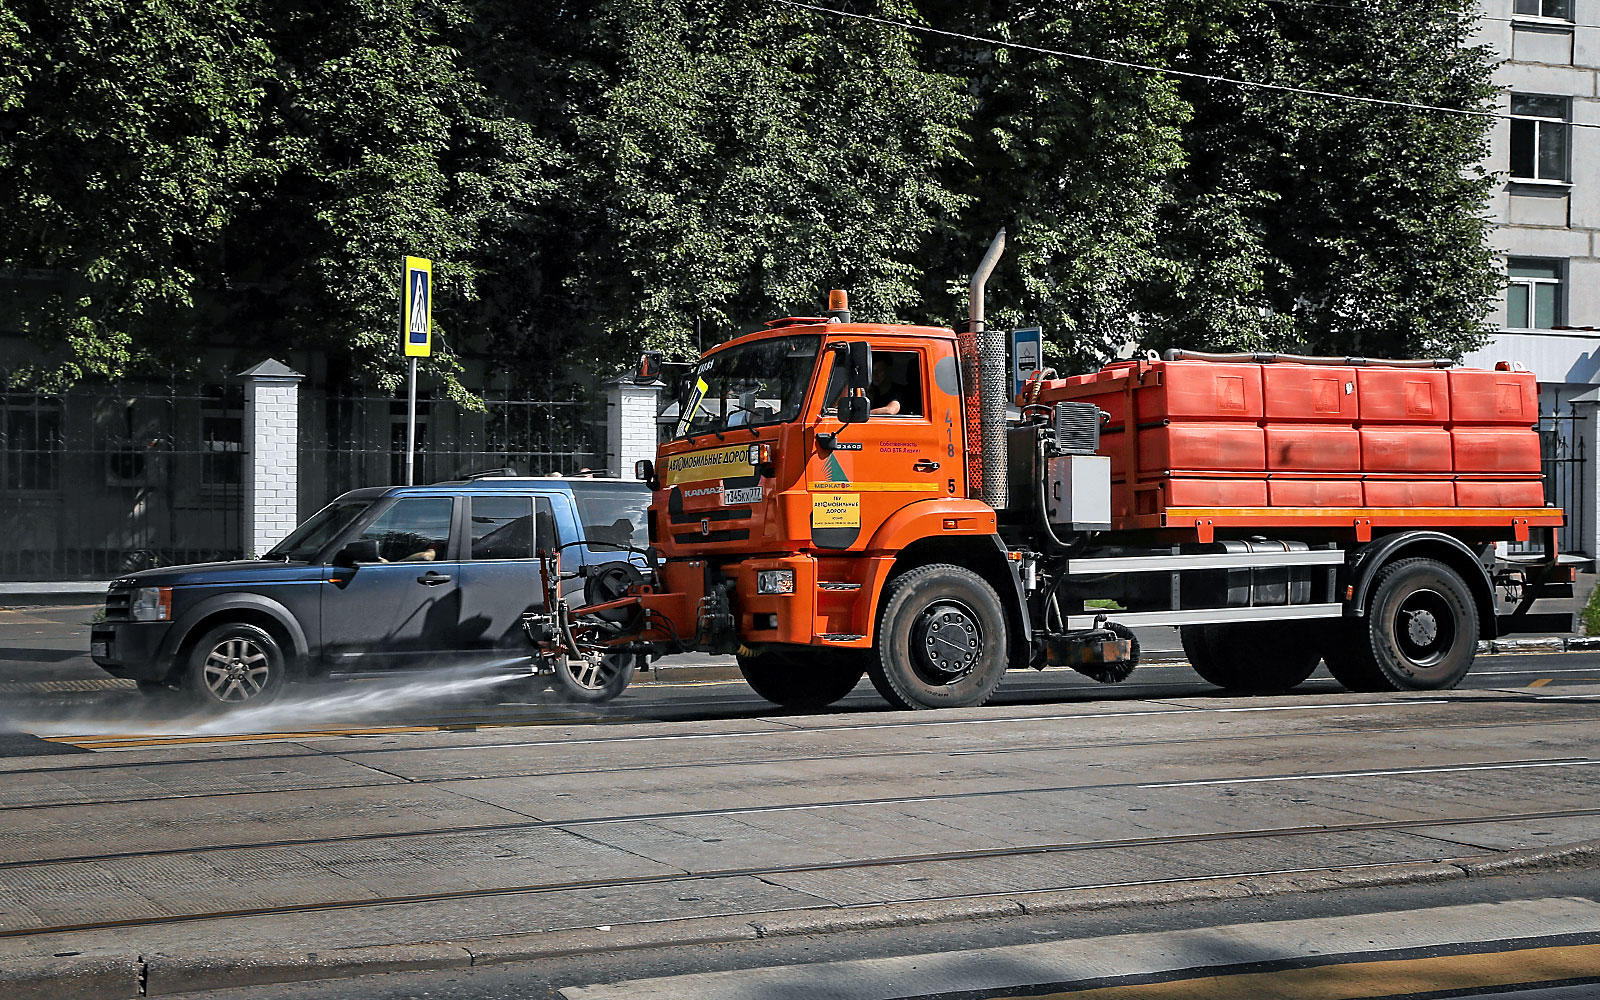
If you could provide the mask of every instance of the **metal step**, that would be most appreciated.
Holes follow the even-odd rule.
[[[825,591],[858,591],[861,587],[860,583],[844,582],[825,581],[818,583],[818,588]]]

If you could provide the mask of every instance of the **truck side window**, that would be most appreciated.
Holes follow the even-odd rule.
[[[533,556],[535,527],[532,499],[526,496],[474,496],[470,498],[471,559],[479,560],[529,559]]]
[[[873,350],[873,382],[867,392],[873,416],[923,416],[925,412],[922,387],[921,353],[914,351]],[[823,413],[830,414],[837,412],[838,400],[845,394],[845,371],[837,362],[832,370],[824,396],[826,402]]]
[[[386,562],[439,560],[447,557],[453,502],[449,497],[399,499],[362,532],[360,539],[378,540],[380,557]]]

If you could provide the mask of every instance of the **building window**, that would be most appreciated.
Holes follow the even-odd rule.
[[[1511,258],[1508,263],[1507,329],[1550,329],[1561,324],[1562,286],[1560,262],[1554,261],[1520,258]]]
[[[1572,0],[1515,0],[1514,13],[1520,17],[1540,17],[1568,21],[1572,21]]]
[[[1568,142],[1570,98],[1560,97],[1512,94],[1511,99],[1511,113],[1517,118],[1511,122],[1511,149],[1510,172],[1513,179],[1566,181],[1570,179],[1568,171]]]

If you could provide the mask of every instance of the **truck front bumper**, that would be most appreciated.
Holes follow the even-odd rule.
[[[817,558],[808,554],[777,557],[758,557],[712,565],[702,560],[672,561],[663,567],[664,591],[645,597],[646,605],[671,620],[684,643],[700,649],[723,645],[715,640],[691,643],[696,634],[706,637],[701,618],[707,603],[705,599],[717,586],[732,582],[731,607],[737,640],[743,644],[777,643],[851,648],[870,646],[874,598],[893,563],[892,557]],[[793,588],[786,593],[758,593],[758,573],[777,570],[793,573]]]

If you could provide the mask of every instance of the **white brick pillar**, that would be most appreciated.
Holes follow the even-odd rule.
[[[244,471],[244,499],[241,536],[247,558],[264,554],[294,529],[298,514],[298,385],[305,376],[270,358],[241,374],[246,386],[243,423]]]
[[[608,427],[607,435],[608,469],[613,477],[633,479],[635,464],[639,459],[655,459],[657,444],[657,397],[663,386],[659,383],[636,384],[630,376],[609,381],[606,386]]]

